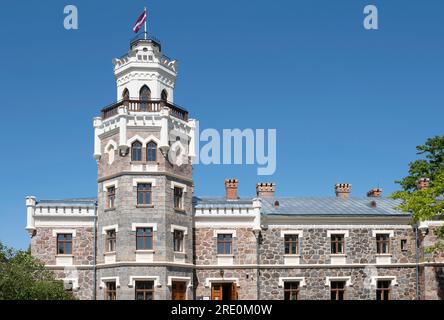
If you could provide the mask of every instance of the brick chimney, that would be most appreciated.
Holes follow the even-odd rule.
[[[351,194],[351,189],[352,185],[348,183],[338,183],[335,185],[335,189],[336,197],[339,198],[349,198],[350,192]]]
[[[225,181],[226,195],[226,199],[229,200],[235,200],[239,198],[238,195],[238,180],[236,179],[226,179]]]
[[[371,189],[371,190],[367,192],[367,197],[381,197],[382,193],[382,189],[380,188],[375,188]]]
[[[430,179],[428,178],[421,178],[416,181],[416,185],[418,190],[423,190],[428,189],[430,183]]]
[[[268,198],[273,197],[275,196],[276,184],[274,183],[257,183],[256,187],[256,191],[257,197],[262,198]]]

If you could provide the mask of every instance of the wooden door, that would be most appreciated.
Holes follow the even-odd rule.
[[[172,300],[186,300],[186,282],[182,281],[173,281],[172,284]]]
[[[233,300],[237,300],[237,288],[236,283],[233,282],[231,285],[231,295],[230,299]]]
[[[212,284],[212,300],[222,300],[223,298],[223,286],[220,284]]]

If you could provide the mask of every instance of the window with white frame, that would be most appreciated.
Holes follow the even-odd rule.
[[[379,233],[377,234],[376,235],[376,239],[377,253],[380,254],[386,254],[390,253],[390,235],[386,233]]]
[[[288,255],[295,255],[299,254],[299,238],[298,234],[285,234],[284,237],[284,253]]]
[[[344,234],[331,234],[331,253],[334,254],[344,254],[345,252],[345,239]]]
[[[174,208],[176,209],[183,210],[183,188],[176,186],[175,186],[173,190],[173,194]]]
[[[113,209],[115,208],[115,204],[116,190],[115,186],[110,186],[108,187],[107,188],[107,195],[106,193],[107,201],[107,209]]]
[[[183,252],[184,250],[184,231],[175,229],[173,232],[173,242],[174,252]]]
[[[114,229],[110,229],[106,231],[106,252],[112,252],[116,251],[116,230]]]

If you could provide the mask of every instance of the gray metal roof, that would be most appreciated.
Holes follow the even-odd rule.
[[[347,216],[407,216],[410,214],[396,209],[402,201],[388,198],[351,198],[345,199],[333,197],[326,198],[304,197],[296,197],[282,198],[278,197],[276,198],[266,198],[262,199],[262,212],[266,215],[306,215]],[[278,206],[274,205],[276,201],[280,202]],[[372,200],[376,204],[372,207]]]
[[[201,209],[224,208],[252,208],[252,198],[243,198],[232,200],[228,200],[223,197],[193,197],[193,207]]]
[[[90,207],[95,205],[97,198],[70,198],[66,199],[61,199],[41,200],[37,201],[37,206],[45,206],[43,207],[49,206],[51,207],[60,206]]]

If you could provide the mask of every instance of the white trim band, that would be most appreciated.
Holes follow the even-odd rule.
[[[157,231],[157,223],[132,223],[131,229],[132,231],[136,231],[137,228],[151,228],[154,230],[152,231]]]
[[[213,237],[217,237],[219,233],[220,234],[231,234],[234,239],[236,236],[236,230],[232,229],[217,229],[213,231]]]
[[[206,278],[205,281],[205,287],[210,287],[212,282],[230,283],[235,282],[237,287],[240,287],[239,278]]]
[[[347,283],[344,285],[349,286],[353,286],[352,281],[351,283],[351,278],[350,276],[346,277],[348,276],[327,276],[326,279],[325,286],[331,286],[331,281],[344,281]]]
[[[287,282],[299,282],[299,286],[302,287],[306,286],[305,277],[279,277],[278,287],[284,287],[286,281]]]
[[[132,185],[133,183],[133,187],[137,187],[138,184],[145,183],[150,183],[154,188],[156,185],[156,179],[152,178],[133,178]]]
[[[372,230],[372,237],[376,237],[377,234],[388,234],[390,238],[391,237],[394,237],[394,230]]]
[[[104,277],[100,278],[100,289],[102,289],[106,286],[106,282],[115,281],[116,285],[116,288],[120,287],[120,278],[118,277]]]
[[[154,281],[154,286],[157,287],[161,287],[160,278],[159,276],[130,276],[128,287],[132,287],[134,286],[136,281],[138,280],[147,281]]]
[[[183,192],[187,192],[187,187],[186,185],[175,181],[171,181],[171,189],[174,189],[176,187],[182,188]]]
[[[107,182],[103,182],[103,192],[107,192],[107,190],[108,188],[114,186],[117,190],[118,186],[118,180],[116,179],[117,180],[112,180]]]
[[[53,237],[57,237],[57,234],[70,234],[73,236],[71,237],[76,237],[76,229],[53,229],[52,231],[52,235]]]
[[[107,231],[114,230],[116,231],[114,232],[118,232],[118,224],[114,224],[116,225],[112,225],[104,226],[102,228],[102,234],[105,235],[106,235]]]
[[[281,237],[285,237],[287,235],[298,235],[299,238],[303,237],[303,231],[301,230],[281,230]]]
[[[344,237],[349,237],[349,230],[327,230],[327,237],[330,238],[332,234],[333,235],[344,235]]]
[[[188,234],[188,228],[186,227],[181,226],[172,224],[171,227],[171,232],[174,232],[176,230],[183,231],[185,236],[186,235]]]
[[[187,287],[192,287],[191,278],[191,277],[172,276],[171,276],[168,276],[168,279],[167,286],[172,286],[172,282],[175,281],[183,281],[187,283]]]

